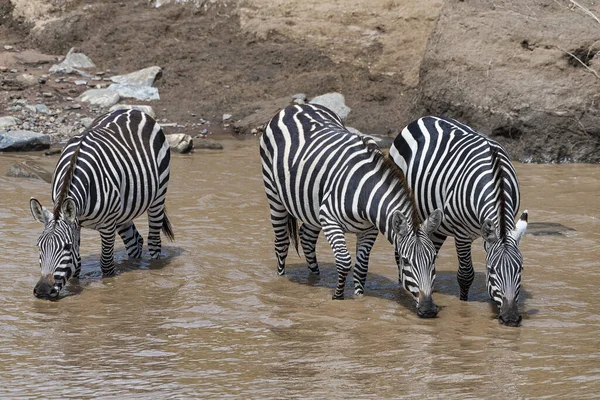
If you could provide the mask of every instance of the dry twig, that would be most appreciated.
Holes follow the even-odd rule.
[[[582,60],[572,53],[563,49],[560,47],[556,46],[557,48],[567,54],[578,62],[585,68],[593,74],[595,75],[597,79],[600,79],[600,74],[599,76],[598,72],[591,68],[582,61]]]

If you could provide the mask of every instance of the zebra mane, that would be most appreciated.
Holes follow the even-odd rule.
[[[58,220],[62,206],[67,197],[69,191],[80,149],[82,143],[79,143],[71,157],[67,170],[63,177],[60,191],[55,202],[53,212],[54,220]]]
[[[499,237],[503,242],[507,236],[507,227],[506,198],[507,192],[506,173],[502,163],[501,157],[498,156],[498,150],[495,146],[490,146],[491,161],[492,165],[494,184],[494,188],[499,187],[498,200],[498,213]]]
[[[398,179],[401,183],[402,193],[406,199],[410,202],[412,225],[413,232],[416,232],[423,221],[421,219],[417,209],[417,205],[412,191],[409,186],[405,175],[398,165],[387,155],[387,156],[378,148],[374,151],[372,147],[367,147],[373,154],[378,153],[374,156],[381,159],[383,169],[389,171],[392,178]]]

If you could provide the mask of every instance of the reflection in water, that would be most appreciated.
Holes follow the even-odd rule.
[[[600,166],[581,165],[517,165],[523,193],[522,206],[530,210],[530,220],[556,222],[577,229],[566,236],[526,236],[522,242],[525,265],[520,308],[524,318],[522,328],[501,327],[485,290],[484,257],[480,241],[473,246],[476,275],[469,302],[459,302],[453,241],[444,245],[437,263],[436,302],[443,307],[437,319],[425,320],[417,318],[411,298],[398,287],[392,247],[380,238],[374,248],[364,298],[352,298],[349,282],[346,301],[330,301],[336,278],[332,253],[323,237],[318,242],[323,276],[311,279],[303,260],[291,253],[286,277],[277,277],[267,205],[263,191],[257,140],[226,142],[223,153],[199,152],[190,156],[174,155],[167,205],[176,235],[176,243],[165,243],[163,260],[128,260],[122,244],[115,254],[121,274],[102,279],[99,266],[100,239],[96,231],[84,230],[82,240],[83,269],[81,279],[70,283],[59,302],[36,300],[31,293],[39,274],[35,244],[41,228],[29,215],[28,200],[34,195],[49,203],[49,183],[0,177],[3,284],[0,288],[0,346],[4,355],[0,364],[0,397],[95,397],[160,398],[171,397],[306,398],[360,398],[439,397],[462,398],[595,397],[600,391],[599,315],[594,301],[600,282],[600,241],[597,198],[600,190]],[[20,156],[0,157],[0,171],[4,171]],[[52,167],[55,160],[40,159]]]

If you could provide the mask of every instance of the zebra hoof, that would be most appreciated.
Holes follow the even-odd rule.
[[[313,275],[319,276],[320,275],[320,271],[318,267],[314,268],[310,268],[309,266],[309,273]]]
[[[339,295],[334,293],[332,297],[332,300],[343,300],[344,298],[343,292],[341,295]]]
[[[355,291],[354,293],[354,297],[358,298],[362,298],[364,296],[364,292],[362,290],[360,291]]]

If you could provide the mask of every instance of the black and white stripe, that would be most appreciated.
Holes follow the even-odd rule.
[[[275,233],[275,246],[278,274],[284,274],[290,239],[296,241],[297,219],[302,222],[299,232],[301,245],[311,273],[319,274],[315,250],[316,239],[322,229],[334,252],[338,274],[338,281],[333,299],[343,299],[346,277],[352,266],[344,235],[347,231],[357,235],[356,263],[354,269],[354,291],[357,296],[363,293],[371,249],[380,231],[395,246],[402,284],[417,300],[421,316],[434,316],[438,309],[430,298],[435,277],[435,249],[428,236],[436,229],[441,219],[441,212],[435,213],[422,224],[414,206],[414,202],[401,171],[382,153],[374,142],[347,131],[339,117],[325,107],[316,105],[289,106],[279,112],[268,124],[260,142],[263,178],[271,213],[271,220]]]
[[[36,199],[31,198],[31,210],[34,217],[44,224],[44,230],[38,241],[42,276],[34,291],[38,297],[55,297],[71,276],[78,277],[80,270],[79,241],[80,226],[100,231],[102,243],[101,268],[104,275],[114,274],[114,245],[116,232],[122,239],[131,258],[141,257],[143,240],[132,220],[147,211],[149,223],[148,246],[152,258],[159,258],[161,249],[160,229],[172,240],[173,234],[164,207],[169,177],[170,149],[161,128],[150,116],[135,110],[118,110],[98,117],[85,132],[70,139],[59,158],[52,182],[53,211],[46,210]]]
[[[440,227],[433,237],[433,241],[439,251],[447,236],[454,236],[459,260],[458,278],[461,300],[467,300],[469,289],[473,281],[474,273],[471,256],[471,243],[482,235],[487,253],[486,263],[488,293],[501,309],[500,318],[508,324],[518,324],[521,318],[517,310],[517,305],[521,281],[522,257],[517,244],[527,228],[527,210],[516,224],[514,220],[519,208],[520,199],[519,186],[515,170],[507,154],[498,143],[454,120],[442,117],[424,117],[410,123],[395,140],[390,150],[390,156],[404,172],[415,196],[420,215],[424,217],[440,207],[444,210],[444,217]]]

